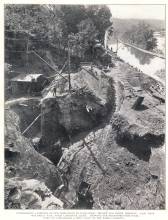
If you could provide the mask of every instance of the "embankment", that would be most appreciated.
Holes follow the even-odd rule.
[[[55,146],[57,142],[61,142],[61,146],[66,146],[68,142],[71,142],[75,136],[77,136],[84,132],[88,132],[105,122],[115,109],[115,92],[114,87],[113,80],[107,76],[103,75],[103,77],[100,72],[95,75],[94,71],[90,72],[85,70],[81,70],[81,72],[72,75],[71,81],[73,89],[70,94],[66,89],[67,85],[64,80],[64,89],[61,94],[58,87],[58,96],[56,97],[46,95],[46,99],[45,96],[42,101],[41,137],[43,147],[42,150],[48,158],[50,158],[54,163],[58,163],[57,151],[58,147]],[[97,68],[97,72],[99,71]],[[57,83],[61,83],[57,81]]]
[[[163,167],[163,153],[155,153],[160,151],[161,147],[164,143],[165,133],[164,126],[164,111],[163,109],[164,103],[160,103],[157,98],[150,93],[148,89],[152,86],[157,90],[157,82],[149,78],[145,75],[136,71],[126,64],[119,62],[116,68],[112,69],[108,74],[109,77],[113,78],[113,82],[115,93],[113,93],[113,100],[115,100],[115,111],[110,115],[110,119],[101,127],[93,130],[74,143],[65,150],[57,166],[67,174],[68,187],[63,193],[66,199],[72,201],[76,198],[76,191],[82,181],[86,181],[90,186],[94,201],[93,209],[164,209],[165,205],[165,200],[164,195],[165,191],[163,183],[164,176]],[[132,108],[139,96],[143,96],[144,98],[141,108],[134,109]]]

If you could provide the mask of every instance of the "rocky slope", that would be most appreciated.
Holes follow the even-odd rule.
[[[73,74],[71,79],[72,85],[73,90],[69,94],[68,87],[68,83],[63,79],[59,77],[53,83],[48,89],[47,91],[44,91],[44,97],[41,101],[42,116],[41,119],[41,139],[43,147],[39,149],[41,153],[45,153],[45,156],[57,164],[59,160],[62,153],[58,144],[59,142],[63,146],[67,147],[74,137],[83,132],[88,132],[102,123],[106,121],[109,115],[114,111],[115,107],[115,103],[113,102],[113,98],[115,94],[113,82],[111,78],[103,74],[95,68],[92,72],[87,67],[83,69],[78,73]],[[57,87],[57,97],[53,96],[52,92],[53,86]]]
[[[16,192],[18,189],[17,187],[25,182],[28,189],[29,185],[29,180],[35,181],[36,185],[41,185],[47,189],[47,187],[54,193],[57,187],[62,183],[62,179],[60,174],[54,164],[46,158],[38,153],[34,148],[32,144],[31,140],[26,138],[21,134],[19,126],[19,117],[13,111],[9,109],[5,111],[5,177],[7,180],[7,184],[5,184],[6,189],[9,194],[9,198],[7,195],[7,200],[10,200],[10,196],[11,189],[16,188]],[[33,193],[33,189],[30,189],[31,193]],[[21,194],[20,190],[18,193]],[[9,186],[12,185],[12,188]],[[7,208],[9,208],[8,206],[7,204]]]
[[[158,82],[152,79],[121,62],[118,62],[115,68],[107,74],[113,78],[116,95],[112,97],[116,107],[114,112],[112,112],[110,120],[101,128],[98,128],[86,135],[81,137],[81,140],[76,142],[64,151],[63,155],[58,165],[59,169],[67,173],[68,183],[67,189],[63,196],[68,200],[75,201],[77,190],[81,181],[85,181],[91,185],[91,190],[93,194],[94,202],[93,209],[163,209],[165,203],[164,192],[164,147],[160,147],[164,144],[165,122],[164,102],[160,101],[149,88],[154,87],[157,94]],[[139,96],[145,97],[143,103],[139,105],[140,109],[132,109]],[[163,91],[160,84],[159,89]]]
[[[79,186],[82,181],[89,183],[94,202],[93,209],[165,209],[165,169],[164,159],[165,152],[164,148],[165,128],[165,111],[164,86],[155,80],[139,72],[128,65],[120,61],[116,61],[115,66],[105,73],[97,67],[90,68],[85,66],[77,73],[72,74],[71,81],[72,89],[70,94],[68,90],[68,82],[59,76],[56,76],[50,86],[43,91],[43,97],[41,101],[37,100],[39,107],[29,112],[28,117],[24,118],[24,113],[21,118],[22,123],[26,120],[27,125],[31,114],[38,114],[40,109],[42,115],[41,120],[33,132],[26,135],[31,138],[33,133],[37,136],[40,132],[41,144],[39,148],[34,150],[31,139],[25,138],[20,132],[19,123],[19,119],[16,113],[20,114],[19,108],[12,104],[6,110],[6,134],[5,138],[6,146],[5,150],[7,187],[7,196],[6,203],[9,208],[14,206],[10,206],[13,196],[9,195],[8,185],[17,185],[21,187],[16,189],[15,197],[20,199],[17,205],[21,208],[23,207],[32,208],[31,201],[38,201],[33,203],[33,208],[42,208],[47,207],[45,200],[48,199],[47,194],[44,193],[47,198],[43,200],[36,190],[37,182],[42,189],[42,191],[51,190],[61,200],[59,201],[51,196],[50,199],[55,201],[58,205],[49,208],[62,208],[62,200],[64,203],[64,208],[72,208],[76,201],[76,195]],[[22,193],[24,199],[24,191],[21,186],[31,184],[34,186],[28,193],[30,196],[26,203],[22,202]],[[53,97],[53,88],[57,86],[57,94]],[[137,105],[139,98],[143,97],[142,102]],[[58,185],[61,190],[58,190]]]

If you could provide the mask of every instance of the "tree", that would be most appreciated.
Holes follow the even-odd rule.
[[[13,30],[17,32],[21,30],[26,32],[35,36],[36,42],[41,41],[45,43],[34,43],[36,46],[36,48],[41,47],[47,42],[51,45],[56,47],[60,52],[65,51],[66,53],[67,49],[69,40],[71,41],[71,45],[72,52],[76,53],[82,57],[86,51],[92,51],[93,47],[94,41],[98,39],[103,42],[107,28],[112,32],[112,28],[110,26],[112,25],[111,18],[111,13],[108,7],[104,6],[64,5],[8,5],[5,9],[5,23],[6,29]]]
[[[5,9],[5,25],[6,29],[15,31],[16,32],[20,31],[24,31],[28,33],[33,34],[38,38],[38,37],[46,40],[50,40],[54,38],[55,34],[55,33],[59,34],[61,30],[60,31],[61,24],[60,26],[60,21],[56,15],[56,14],[49,13],[51,12],[45,7],[47,6],[37,5],[7,5]]]
[[[111,19],[112,15],[110,10],[107,6],[103,6],[97,5],[99,6],[92,5],[87,7],[87,13],[88,17],[92,20],[96,28],[99,33],[97,38],[103,42],[104,40],[105,32],[108,27],[112,26],[112,22]]]
[[[66,27],[66,29],[64,29],[64,35],[67,36],[69,34],[74,33],[74,34],[78,32],[78,28],[77,26],[80,22],[86,18],[85,7],[81,5],[62,5],[60,9],[61,12],[60,15],[61,20],[63,21]]]
[[[77,54],[83,59],[86,52],[86,51],[90,53],[88,54],[93,54],[95,39],[97,38],[98,32],[94,24],[90,18],[86,18],[88,19],[83,20],[77,25],[78,29],[78,32],[75,34],[70,34],[69,37],[70,44],[71,48],[75,54]]]
[[[125,40],[130,43],[135,44],[140,47],[147,50],[153,50],[157,45],[157,40],[154,36],[153,33],[155,32],[150,28],[151,27],[143,22],[142,22],[137,25],[131,26],[133,27],[129,29],[131,30],[126,30],[128,31],[124,33],[123,38]]]

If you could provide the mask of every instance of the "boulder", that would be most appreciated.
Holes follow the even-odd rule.
[[[35,178],[40,181],[44,182],[49,189],[54,192],[58,186],[62,184],[62,180],[58,171],[54,164],[45,157],[37,152],[34,148],[32,143],[30,139],[24,137],[21,133],[19,127],[19,118],[17,114],[10,110],[6,110],[5,115],[5,171],[5,177],[9,178],[13,177],[30,178]]]
[[[33,179],[25,179],[21,180],[20,178],[12,178],[10,179],[5,179],[5,208],[8,209],[62,209],[63,207],[63,202],[56,198],[43,182]]]

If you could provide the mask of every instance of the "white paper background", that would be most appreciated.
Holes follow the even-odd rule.
[[[94,0],[96,1],[90,0],[61,0],[63,1],[53,0],[0,0],[0,219],[20,220],[41,219],[102,219],[108,219],[104,217],[107,215],[109,219],[116,219],[114,215],[118,213],[118,219],[144,219],[153,220],[158,219],[163,220],[168,219],[168,212],[167,207],[168,209],[167,195],[166,198],[166,210],[156,211],[149,211],[145,210],[137,211],[132,210],[122,211],[111,210],[111,211],[90,210],[88,211],[84,210],[78,211],[69,210],[55,211],[54,210],[48,211],[41,211],[43,210],[35,211],[28,210],[24,211],[4,210],[4,170],[3,172],[4,156],[3,150],[4,142],[4,4],[65,4],[118,4],[164,4],[166,9],[168,7],[167,2],[162,0],[158,1],[146,0],[129,0],[131,1],[123,0]],[[155,10],[154,7],[152,14],[156,14],[156,19],[158,15],[157,6]],[[166,38],[166,56],[167,54],[167,37]],[[167,98],[166,100],[166,117],[167,115]],[[168,163],[166,163],[166,171],[168,171]],[[31,216],[31,213],[34,213],[35,217]],[[110,213],[114,216],[108,216],[108,213]],[[168,31],[166,27],[166,35],[168,37],[167,31]],[[167,126],[167,116],[166,118],[166,128]],[[167,184],[166,180],[166,189],[168,189]],[[167,94],[167,88],[166,91],[166,97],[168,97]],[[167,142],[167,134],[166,136],[166,144]],[[166,151],[166,159],[167,155],[168,151]],[[166,19],[166,23],[168,23],[167,18]],[[166,73],[167,71],[167,64],[166,66]],[[166,83],[166,89],[167,87],[167,81]],[[21,212],[23,214],[17,214]],[[62,218],[60,215],[62,212]],[[136,213],[138,217],[135,216]],[[78,213],[78,215],[74,213]],[[67,215],[64,214],[67,213]]]

